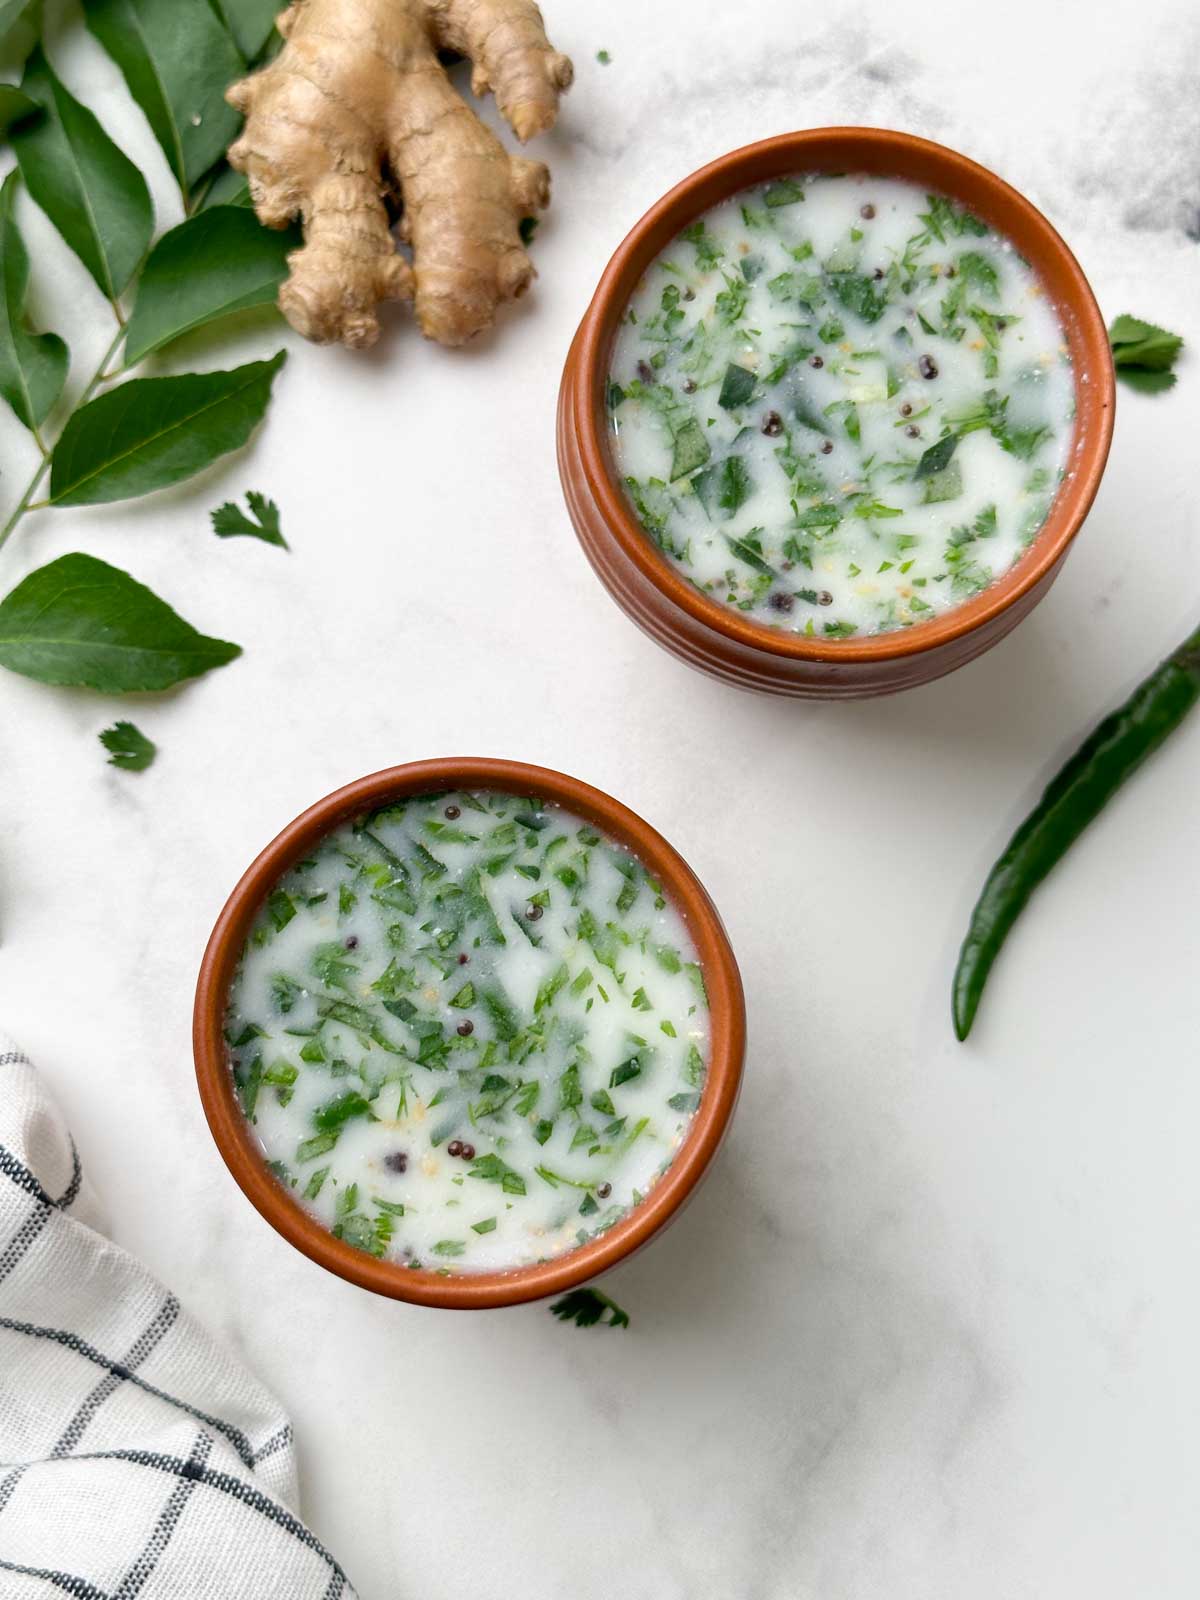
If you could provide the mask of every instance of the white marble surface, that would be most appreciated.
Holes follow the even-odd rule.
[[[1198,1499],[1200,1127],[1195,926],[1200,722],[1190,727],[1120,799],[1030,910],[995,975],[969,1048],[952,1041],[946,1002],[953,955],[979,878],[1045,776],[1091,721],[1197,620],[1200,563],[1194,483],[1200,390],[1194,358],[1169,398],[1123,397],[1111,465],[1093,514],[1053,594],[1006,644],[946,681],[892,700],[824,708],[751,699],[690,673],[636,633],[598,587],[573,539],[559,496],[551,430],[560,361],[605,259],[629,225],[670,183],[727,147],[794,126],[860,120],[946,140],[1001,171],[1045,209],[1077,250],[1108,316],[1131,309],[1199,339],[1200,20],[1187,0],[1015,1],[997,12],[955,2],[609,6],[546,0],[556,40],[577,59],[578,83],[542,152],[555,167],[556,203],[537,240],[538,288],[493,338],[459,355],[425,347],[400,314],[372,356],[291,347],[268,424],[250,450],[183,490],[131,505],[31,517],[0,559],[0,588],[52,556],[80,547],[135,571],[204,628],[245,643],[243,661],[133,713],[163,753],[140,779],[105,767],[95,736],[119,707],[6,676],[0,688],[0,1019],[39,1059],[65,1104],[116,1231],[276,1387],[299,1427],[306,1512],[369,1599],[514,1594],[581,1600],[883,1600],[920,1596],[1191,1600],[1200,1578]],[[540,1308],[456,1317],[392,1305],[332,1280],[292,1251],[248,1208],[213,1151],[192,1084],[188,1015],[199,952],[226,892],[259,845],[306,803],[352,775],[421,755],[506,753],[568,769],[624,797],[688,854],[721,906],[745,972],[753,1031],[743,1101],[720,1166],[679,1224],[609,1284],[634,1317],[628,1334],[563,1329]],[[65,332],[84,371],[103,323],[88,280],[26,203],[41,317]],[[54,55],[145,166],[168,215],[166,171],[112,71],[67,11]],[[211,537],[206,509],[252,486],[278,498],[294,553]],[[267,317],[172,356],[212,365],[271,352],[282,339]],[[0,422],[6,502],[29,465],[18,428]]]

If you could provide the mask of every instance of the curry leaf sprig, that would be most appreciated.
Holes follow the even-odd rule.
[[[629,1328],[630,1320],[628,1314],[606,1295],[591,1286],[569,1291],[562,1299],[555,1302],[549,1309],[553,1315],[563,1322],[572,1322],[579,1327],[588,1327],[600,1325],[616,1328]]]
[[[138,0],[136,28],[129,25],[126,0],[83,0],[87,28],[116,63],[178,183],[184,220],[155,239],[154,210],[147,181],[94,115],[59,79],[41,40],[28,56],[20,86],[0,85],[0,128],[17,160],[0,189],[0,393],[34,441],[38,458],[28,483],[0,532],[2,548],[30,512],[139,497],[186,480],[246,443],[265,413],[284,353],[228,371],[131,378],[144,359],[221,316],[273,302],[297,235],[262,229],[249,208],[245,182],[228,168],[223,155],[240,119],[224,100],[224,90],[273,48],[273,0]],[[163,689],[235,658],[239,647],[206,638],[132,577],[92,557],[72,554],[32,573],[0,602],[0,665],[39,681],[119,693]],[[16,221],[16,200],[22,185],[87,270],[115,325],[107,350],[69,407],[62,406],[71,359],[57,333],[32,329],[25,315],[30,261]],[[282,545],[277,512],[263,499],[255,536]],[[0,3],[0,37],[34,14],[30,7]]]

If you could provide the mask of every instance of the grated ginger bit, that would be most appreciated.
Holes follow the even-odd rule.
[[[423,998],[432,1002],[439,999],[439,992],[437,988],[433,986],[427,986],[422,992]]]
[[[421,1168],[424,1174],[429,1177],[435,1177],[438,1171],[438,1163],[436,1157],[430,1153],[422,1157],[421,1164]]]

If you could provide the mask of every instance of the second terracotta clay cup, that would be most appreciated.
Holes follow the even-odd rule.
[[[876,695],[927,682],[969,661],[1003,638],[1046,595],[1094,499],[1108,454],[1114,416],[1114,377],[1106,329],[1091,289],[1071,251],[1043,214],[1002,179],[954,150],[899,132],[864,128],[826,128],[785,134],[736,150],[694,173],[667,194],[633,228],[607,266],[570,349],[560,388],[557,453],[565,498],[575,530],[596,573],[620,605],[647,634],[689,664],[737,686],[791,696],[820,698]],[[1047,519],[1029,549],[1010,571],[969,602],[909,629],[850,640],[815,639],[759,625],[699,592],[658,552],[637,522],[618,481],[611,454],[604,400],[611,348],[626,307],[645,271],[681,229],[731,194],[783,174],[870,173],[909,180],[951,197],[1011,240],[1037,274],[1059,317],[1074,369],[1076,414],[1067,472]]]
[[[200,1096],[211,1131],[223,1158],[243,1192],[272,1227],[310,1259],[343,1278],[385,1296],[433,1307],[475,1309],[516,1304],[569,1290],[613,1267],[653,1238],[678,1212],[707,1170],[725,1134],[740,1088],[745,1041],[745,1007],[737,964],[716,909],[695,874],[660,834],[618,801],[570,776],[514,761],[479,758],[444,758],[410,763],[364,777],[318,801],[266,846],[234,889],[214,928],[202,964],[195,998],[193,1041]],[[709,999],[711,1032],[708,1068],[701,1099],[678,1153],[641,1202],[611,1228],[578,1248],[534,1265],[498,1272],[446,1274],[378,1259],[333,1236],[271,1173],[236,1097],[224,1027],[230,984],[257,915],[275,883],[334,828],[405,797],[452,789],[497,790],[554,801],[636,854],[683,917],[694,942]]]

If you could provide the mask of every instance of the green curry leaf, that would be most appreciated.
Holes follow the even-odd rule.
[[[245,60],[208,0],[83,0],[87,27],[120,69],[132,96],[144,114],[178,182],[186,190],[218,161],[237,132],[240,118],[224,99],[226,86],[245,72]]]
[[[15,125],[39,114],[41,109],[38,103],[11,85],[0,84],[0,132],[5,133]]]
[[[153,207],[144,177],[107,134],[93,113],[72,97],[56,76],[39,46],[28,60],[21,89],[44,109],[45,115],[16,125],[10,137],[24,179],[31,194],[110,300],[123,292],[146,252],[153,229]]]
[[[0,392],[27,429],[37,429],[59,397],[67,374],[69,354],[64,341],[53,333],[34,333],[28,328],[23,311],[28,280],[28,257],[12,211],[19,178],[11,171],[0,188]]]
[[[286,256],[302,242],[298,230],[268,230],[259,224],[252,211],[239,206],[223,205],[201,211],[164,235],[154,247],[139,277],[137,298],[126,335],[125,360],[130,365],[186,333],[221,317],[247,308],[273,302],[287,272]]]
[[[263,52],[272,34],[276,17],[283,8],[278,0],[211,0],[214,11],[221,17],[247,61],[254,62]]]
[[[186,479],[246,442],[269,403],[272,381],[286,358],[282,350],[272,360],[247,364],[231,371],[132,380],[99,397],[72,414],[53,453],[49,499],[55,505],[93,504],[139,496]]]
[[[63,556],[30,574],[0,602],[0,666],[47,684],[85,687],[111,693],[161,690],[225,664],[241,654],[239,646],[201,634],[154,593],[121,570],[82,553]]]

